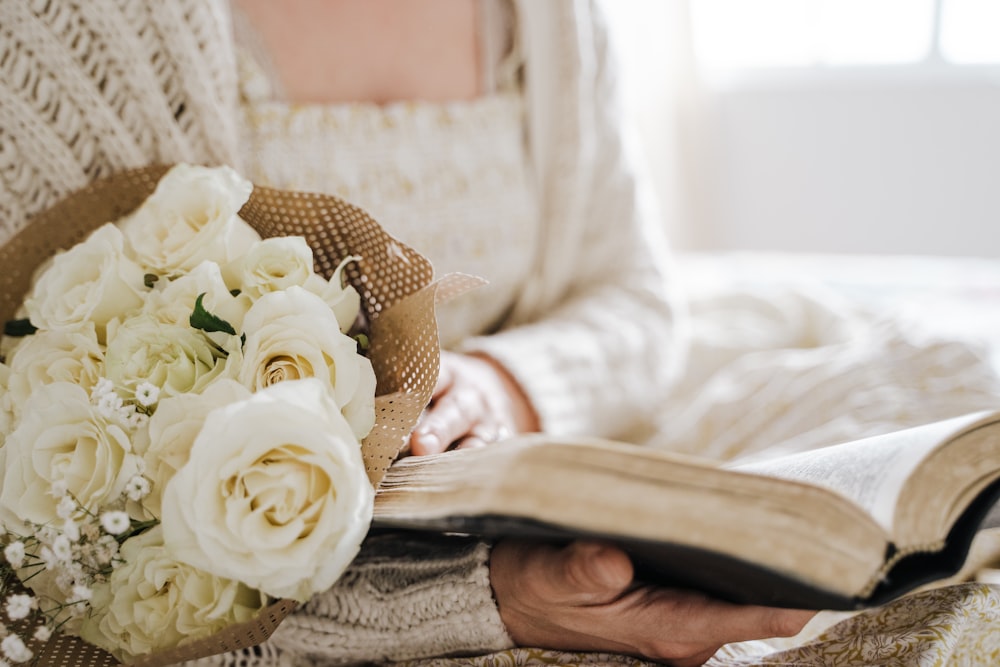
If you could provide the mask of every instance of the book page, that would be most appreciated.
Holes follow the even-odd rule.
[[[730,466],[733,470],[800,481],[829,488],[850,498],[869,513],[887,532],[891,533],[897,499],[907,478],[941,442],[948,439],[975,419],[962,417],[928,425],[791,455]]]

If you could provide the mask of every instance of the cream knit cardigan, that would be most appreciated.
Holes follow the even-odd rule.
[[[639,438],[650,426],[683,355],[680,317],[669,292],[666,248],[658,219],[633,170],[624,133],[606,31],[593,0],[517,0],[518,32],[524,50],[530,151],[541,205],[541,245],[531,278],[501,333],[469,340],[464,349],[485,351],[505,364],[526,389],[548,431]],[[0,243],[32,216],[89,181],[125,168],[165,162],[236,163],[237,81],[228,10],[224,0],[171,0],[160,2],[113,0],[0,0]],[[276,652],[268,664],[292,664],[290,655],[305,649],[327,660],[385,660],[504,648],[509,642],[490,594],[486,545],[444,540],[413,541],[401,552],[397,541],[375,540],[336,587],[284,622],[264,653]]]

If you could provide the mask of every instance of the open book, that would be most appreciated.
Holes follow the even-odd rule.
[[[376,496],[375,527],[563,540],[582,536],[613,540],[629,550],[641,578],[669,585],[693,587],[733,601],[807,608],[847,609],[879,604],[930,581],[956,573],[962,565],[974,535],[1000,496],[1000,413],[982,412],[906,430],[783,457],[726,467],[642,447],[600,440],[556,439],[542,435],[521,436],[490,447],[401,459],[391,467]]]

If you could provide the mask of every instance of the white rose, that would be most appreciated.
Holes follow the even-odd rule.
[[[29,395],[42,385],[60,381],[80,385],[88,394],[103,374],[104,352],[98,340],[94,323],[88,322],[64,329],[50,330],[40,330],[31,336],[26,336],[10,360],[11,378],[9,384],[10,397],[15,409],[26,401]]]
[[[0,336],[0,359],[8,359],[12,358],[13,354],[22,342],[24,337],[4,336]],[[23,318],[27,317],[26,312]]]
[[[189,392],[199,393],[225,371],[226,365],[221,352],[197,330],[187,326],[164,324],[147,314],[141,314],[119,323],[113,322],[108,330],[108,341],[105,357],[106,376],[124,398],[131,399],[138,384],[148,382],[159,388],[162,396],[172,396]]]
[[[201,394],[186,394],[164,399],[160,401],[146,428],[137,434],[134,445],[136,451],[142,455],[145,463],[145,475],[151,482],[152,492],[142,500],[143,507],[155,517],[161,516],[161,500],[163,489],[176,472],[187,463],[192,445],[208,413],[217,408],[248,398],[250,394],[249,390],[233,380],[222,379],[213,383]]]
[[[314,273],[304,286],[307,290],[316,294],[323,299],[335,314],[342,332],[347,333],[356,321],[360,310],[360,295],[354,287],[343,280],[343,270],[350,261],[358,261],[361,257],[349,256],[340,263],[328,281]]]
[[[144,310],[162,322],[187,327],[198,297],[203,294],[202,306],[207,311],[229,323],[237,333],[242,330],[242,321],[252,301],[244,295],[233,296],[223,279],[219,266],[211,262],[203,262],[188,273],[171,280],[163,279],[157,282],[156,287],[148,296]],[[229,333],[205,333],[216,344],[225,347],[230,346]]]
[[[357,441],[320,380],[310,379],[282,383],[263,389],[246,400],[214,410],[208,416],[190,451],[190,458],[167,485],[163,500],[162,523],[165,543],[177,559],[220,576],[238,580],[273,596],[305,601],[313,594],[331,587],[356,554],[371,520],[373,496]]]
[[[253,392],[282,381],[313,377],[320,379],[330,390],[358,438],[363,438],[373,427],[375,419],[374,399],[376,380],[370,361],[357,353],[357,341],[341,332],[336,318],[321,298],[299,287],[291,287],[286,290],[263,295],[250,309],[243,322],[246,338],[237,379]]]
[[[314,275],[312,250],[303,237],[297,236],[266,238],[253,247],[230,267],[239,289],[254,301],[264,294],[285,289],[294,285],[303,286],[310,276]]]
[[[189,271],[205,260],[223,265],[244,254],[261,237],[237,214],[249,197],[253,186],[229,167],[208,167],[179,164],[171,168],[161,179],[152,195],[135,211],[119,223],[137,261],[153,273],[165,275]]]
[[[0,359],[11,359],[19,346],[22,344],[26,336],[16,336],[0,335]],[[13,319],[28,319],[28,314],[22,302]]]
[[[218,632],[234,624],[251,620],[268,603],[264,595],[237,582],[216,577],[172,559],[164,546],[162,531],[157,527],[124,542],[120,553],[125,562],[113,571],[108,582],[95,586],[91,604],[94,610],[84,621],[78,633],[83,639],[107,650],[120,660],[128,662],[130,658],[175,647]]]
[[[0,362],[0,451],[2,451],[6,437],[14,427],[14,402],[9,392],[10,370],[6,364]]]
[[[119,426],[105,422],[91,403],[85,390],[71,383],[57,382],[39,387],[24,404],[19,424],[8,437],[2,451],[5,459],[3,484],[0,490],[0,504],[22,520],[42,524],[56,521],[58,501],[51,492],[54,483],[61,483],[80,505],[91,511],[117,500],[128,482],[138,471],[139,459],[133,454],[128,436]]]
[[[375,395],[377,387],[377,382],[374,370],[369,359],[356,354],[356,362],[358,366],[358,385],[353,395],[341,407],[342,413],[358,439],[363,439],[373,429],[375,422]]]
[[[40,274],[24,304],[31,323],[41,329],[56,329],[76,326],[87,321],[94,322],[99,340],[103,341],[105,327],[111,319],[124,316],[142,306],[143,269],[123,255],[123,240],[120,230],[112,224],[106,224],[96,230],[83,242],[56,256],[48,269]]]

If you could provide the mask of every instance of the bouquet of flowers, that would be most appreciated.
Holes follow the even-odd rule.
[[[178,165],[133,171],[96,183],[42,215],[0,251],[0,266],[4,266],[0,314],[6,322],[0,360],[0,561],[21,591],[2,590],[0,602],[11,627],[0,625],[0,661],[26,662],[46,653],[44,664],[78,664],[83,651],[97,665],[95,646],[126,663],[161,665],[261,642],[297,603],[331,586],[354,557],[370,525],[374,486],[400,449],[432,390],[438,362],[432,272],[427,260],[388,235],[363,212],[333,197],[255,188],[230,169]]]

